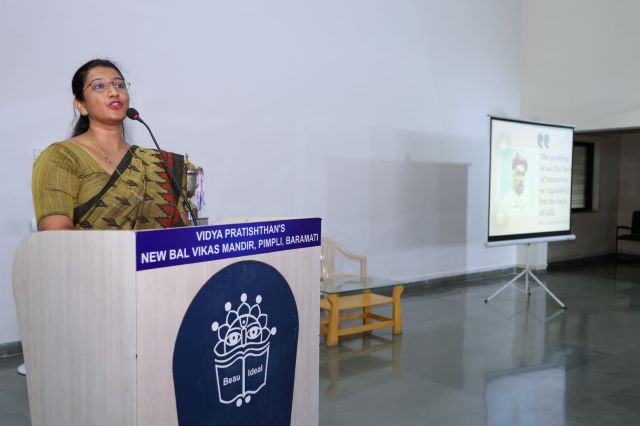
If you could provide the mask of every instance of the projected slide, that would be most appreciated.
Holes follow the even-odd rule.
[[[490,158],[489,242],[516,239],[541,238],[570,234],[572,149],[573,143],[573,127],[534,123],[491,117]]]

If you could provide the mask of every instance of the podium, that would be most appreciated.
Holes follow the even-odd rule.
[[[238,425],[318,424],[320,218],[302,218],[236,222],[188,228],[142,231],[50,231],[31,234],[18,246],[13,265],[13,285],[25,359],[32,425]]]

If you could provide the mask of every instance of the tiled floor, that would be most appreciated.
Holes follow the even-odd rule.
[[[505,280],[464,287],[411,292],[403,300],[404,334],[393,338],[389,332],[377,332],[369,339],[355,338],[344,340],[338,348],[321,347],[320,384],[320,425],[333,425],[636,425],[640,424],[640,264],[629,263],[618,265],[610,263],[576,267],[564,267],[541,276],[568,308],[565,312],[541,290],[534,292],[528,304],[525,295],[509,288],[487,304],[483,303]]]
[[[24,377],[17,374],[16,369],[22,362],[22,357],[12,357],[10,358],[0,359],[0,425],[7,426],[30,425],[28,410],[28,403],[27,396],[26,381]]]
[[[320,347],[320,425],[337,425],[628,425],[640,424],[640,263],[598,263],[587,266],[560,268],[540,276],[569,308],[565,312],[539,289],[529,298],[510,288],[487,304],[482,302],[506,280],[491,280],[463,287],[408,291],[403,300],[404,334],[394,337],[387,331],[378,331],[369,336],[344,339],[337,348]],[[22,358],[0,359],[0,425],[29,425],[25,380],[14,372]]]

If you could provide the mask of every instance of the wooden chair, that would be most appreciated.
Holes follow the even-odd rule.
[[[400,297],[405,287],[398,283],[390,284],[393,288],[391,297],[377,294],[371,292],[372,286],[381,281],[366,275],[366,257],[353,253],[335,241],[322,236],[321,246],[321,287],[325,294],[320,303],[320,309],[328,314],[320,318],[320,334],[326,334],[326,346],[337,346],[340,336],[359,333],[365,333],[386,327],[392,327],[394,335],[402,333],[402,319]],[[336,266],[335,262],[337,253],[360,263],[360,275],[336,273]],[[392,317],[381,316],[371,311],[373,306],[392,305]],[[340,322],[362,319],[362,325],[340,328]],[[341,315],[341,311],[355,311],[357,312]]]
[[[632,215],[632,219],[631,226],[617,226],[616,231],[616,255],[618,252],[618,244],[620,240],[627,241],[640,241],[640,211],[634,211]],[[626,231],[626,233],[621,233],[621,231]]]

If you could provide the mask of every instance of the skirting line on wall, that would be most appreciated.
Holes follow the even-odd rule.
[[[16,342],[0,343],[0,358],[5,358],[20,355],[22,354],[22,345],[20,341]]]

